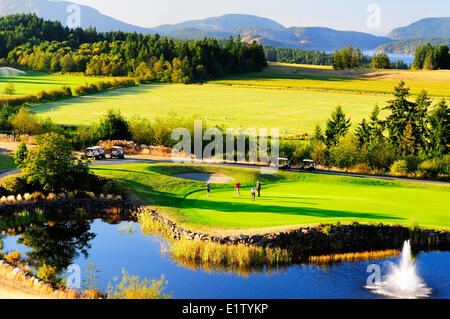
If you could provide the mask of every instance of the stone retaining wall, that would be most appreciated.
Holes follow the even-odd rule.
[[[287,232],[268,233],[249,236],[245,235],[235,236],[217,236],[194,232],[180,227],[160,215],[149,207],[139,207],[137,213],[149,213],[154,220],[164,224],[173,239],[200,240],[204,241],[209,240],[223,244],[240,244],[263,247],[278,247],[287,249],[295,255],[308,255],[340,253],[390,249],[400,249],[405,240],[411,240],[412,245],[415,250],[435,250],[450,251],[450,232],[421,229],[412,230],[406,227],[395,225],[369,225],[354,223],[347,225],[323,225],[312,227],[303,227]]]

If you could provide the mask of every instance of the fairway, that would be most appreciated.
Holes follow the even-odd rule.
[[[73,87],[83,85],[86,83],[90,84],[93,83],[112,79],[112,77],[87,77],[82,75],[56,74],[51,74],[36,72],[29,72],[24,75],[18,76],[0,76],[0,92],[1,94],[8,83],[13,83],[16,90],[14,96],[35,94],[41,91],[49,91],[59,89],[63,86],[68,86]]]
[[[319,123],[323,125],[337,105],[341,104],[354,124],[360,121],[369,114],[377,103],[382,107],[390,97],[383,96],[288,90],[277,90],[254,88],[237,88],[222,86],[198,85],[145,85],[136,87],[128,88],[38,105],[31,108],[43,117],[49,117],[57,123],[77,125],[84,124],[91,124],[111,108],[119,109],[127,118],[137,116],[152,119],[174,112],[179,116],[186,118],[194,116],[205,121],[210,125],[223,125],[229,128],[279,128],[282,135],[285,130],[290,134],[312,133],[315,125]],[[77,117],[73,116],[76,111]]]
[[[240,86],[252,86],[271,87],[291,89],[302,89],[349,92],[391,94],[399,81],[406,81],[407,87],[411,88],[411,94],[417,94],[426,89],[431,96],[450,96],[450,70],[428,71],[394,70],[332,70],[331,67],[324,67],[289,64],[272,63],[263,72],[257,73],[251,73],[210,81],[207,83],[214,84]]]
[[[279,172],[274,175],[261,175],[258,169],[235,168],[227,166],[161,164],[137,164],[97,167],[92,167],[94,173],[123,181],[144,203],[155,206],[157,211],[191,229],[216,232],[247,232],[277,228],[287,228],[295,226],[337,222],[350,223],[354,221],[366,223],[400,224],[410,226],[415,224],[425,227],[441,229],[450,229],[450,185],[339,176],[285,172]],[[241,197],[235,196],[233,183],[212,185],[211,197],[207,197],[205,183],[181,179],[172,176],[188,173],[215,173],[231,177],[242,184]],[[252,201],[250,197],[250,188],[255,186],[257,180],[262,182],[262,197]]]

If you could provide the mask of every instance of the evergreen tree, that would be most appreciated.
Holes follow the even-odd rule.
[[[414,103],[407,100],[409,93],[410,89],[405,86],[405,82],[401,81],[398,86],[394,87],[394,99],[387,102],[387,106],[383,109],[391,111],[391,113],[386,117],[386,125],[388,129],[390,138],[395,145],[398,145],[400,140],[402,140],[406,127],[408,120],[410,117],[409,113],[412,108],[414,108]]]
[[[430,139],[431,149],[435,152],[439,154],[448,154],[448,147],[450,144],[450,109],[447,104],[445,99],[442,99],[431,113],[429,117],[430,130]]]
[[[326,142],[327,146],[336,145],[340,137],[344,137],[347,133],[351,125],[351,120],[346,118],[346,116],[341,106],[339,104],[333,112],[332,111],[331,117],[328,121],[326,127],[325,136],[326,134]]]
[[[26,159],[28,155],[28,150],[25,141],[22,139],[14,156],[14,160],[15,162],[18,166],[20,168],[23,166]]]
[[[96,131],[96,138],[99,140],[131,140],[131,133],[130,129],[129,124],[121,114],[120,112],[116,112],[113,110],[108,110],[108,112],[102,119]]]

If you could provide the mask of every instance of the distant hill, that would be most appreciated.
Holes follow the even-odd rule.
[[[218,17],[187,21],[172,25],[164,25],[149,29],[122,22],[116,19],[107,16],[92,8],[85,6],[81,6],[81,28],[87,28],[93,25],[99,32],[116,31],[146,33],[158,33],[165,36],[182,39],[202,39],[206,37],[222,38],[235,37],[240,34],[243,40],[249,42],[254,40],[262,44],[274,46],[330,51],[350,45],[366,49],[374,49],[380,45],[392,41],[390,39],[360,32],[346,31],[339,31],[327,28],[315,27],[302,27],[286,28],[276,21],[266,18],[251,15],[237,14],[228,14]],[[65,25],[70,14],[66,10],[72,3],[64,1],[34,0],[0,0],[0,15],[4,15],[16,13],[35,13],[40,17],[50,20],[56,20]]]
[[[450,46],[450,38],[440,38],[432,37],[430,38],[415,38],[404,40],[400,40],[386,43],[376,48],[376,52],[395,53],[414,53],[419,46],[425,45],[429,43],[435,46],[443,44]]]
[[[34,13],[39,17],[49,20],[56,21],[60,21],[65,27],[68,17],[72,14],[67,12],[68,6],[74,3],[63,1],[33,0],[0,0],[0,15],[4,16],[4,15],[20,13]],[[95,27],[100,32],[118,31],[119,30],[126,32],[134,32],[134,31],[145,34],[154,33],[153,30],[122,22],[118,20],[102,14],[98,11],[90,7],[80,5],[81,13],[81,27],[85,29],[91,26]]]
[[[226,15],[198,20],[186,21],[178,24],[170,25],[163,25],[152,29],[156,31],[156,32],[164,34],[185,29],[196,29],[206,31],[221,31],[230,32],[234,29],[248,26],[272,29],[285,29],[284,26],[274,21],[269,19],[251,15],[237,14],[226,14]]]
[[[400,28],[395,29],[389,33],[387,37],[396,40],[402,40],[416,38],[431,37],[450,38],[450,17],[445,18],[426,18],[413,23],[408,26]]]

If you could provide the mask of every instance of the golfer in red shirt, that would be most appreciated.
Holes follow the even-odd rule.
[[[238,197],[240,196],[240,192],[241,184],[239,182],[238,180],[235,186],[236,190],[236,193]]]

